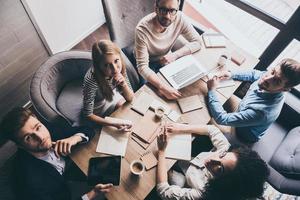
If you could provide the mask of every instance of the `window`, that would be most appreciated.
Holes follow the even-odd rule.
[[[296,10],[297,8],[300,4],[300,0],[253,0],[244,0],[244,2],[248,3],[254,7],[263,11],[268,14],[272,17],[280,21],[283,21],[285,24],[288,20]]]
[[[229,3],[225,1],[215,0],[202,0],[202,2],[195,0],[189,0],[185,1],[185,7],[187,3],[193,7],[227,37],[237,45],[250,53],[258,58],[274,38],[278,34],[279,30],[259,19]],[[194,16],[190,16],[191,18]]]
[[[209,27],[221,32],[236,44],[247,51],[260,59],[260,62],[257,64],[256,69],[265,70],[267,67],[277,63],[284,58],[289,57],[294,59],[300,62],[300,30],[299,26],[300,22],[300,0],[222,0],[185,0],[184,8],[186,7],[190,7],[197,11],[200,16],[205,19],[205,26]],[[300,100],[300,84],[292,90],[292,94]],[[186,15],[196,20],[192,15],[191,9],[183,9]]]

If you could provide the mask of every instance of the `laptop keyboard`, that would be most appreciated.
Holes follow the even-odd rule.
[[[200,69],[195,65],[197,64],[193,64],[179,71],[175,74],[171,76],[173,80],[174,80],[176,84],[180,85],[181,84],[186,80],[199,73],[200,71]]]

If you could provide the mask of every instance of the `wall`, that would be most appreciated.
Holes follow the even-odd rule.
[[[99,27],[106,21],[103,13],[101,1],[99,0],[26,0],[22,0],[25,7],[47,48],[50,54],[53,54],[62,51],[71,49],[75,45]]]
[[[4,114],[14,106],[21,106],[29,101],[29,86],[31,78],[33,74],[41,64],[43,62],[48,58],[48,54],[33,26],[20,1],[21,0],[0,0],[0,111],[0,120]]]

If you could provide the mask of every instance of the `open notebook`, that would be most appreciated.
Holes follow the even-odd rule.
[[[126,150],[127,145],[130,132],[127,132],[121,131],[114,127],[110,126],[104,126],[101,131],[96,150],[96,152],[113,155],[116,155],[125,156]],[[122,119],[118,119],[114,118],[114,120],[120,120],[125,121]],[[110,117],[105,117],[108,118]],[[127,121],[129,120],[124,120]]]
[[[181,160],[191,160],[191,148],[192,138],[191,134],[176,134],[170,136],[166,150],[166,157],[169,158]]]

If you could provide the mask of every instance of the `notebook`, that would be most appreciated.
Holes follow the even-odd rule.
[[[203,39],[205,47],[208,48],[222,48],[226,47],[226,40],[224,36],[222,34],[218,33],[204,33],[203,35]]]
[[[142,115],[146,115],[145,114],[149,108],[150,106],[150,105],[154,99],[151,95],[143,91],[138,97],[133,100],[133,103],[131,109]]]
[[[201,109],[203,106],[199,95],[192,95],[194,96],[184,97],[186,98],[181,98],[177,100],[178,103],[182,113],[184,113],[199,109]]]
[[[139,139],[140,139],[147,143],[151,143],[153,139],[153,136],[157,128],[160,124],[155,121],[155,114],[151,111],[149,111],[145,113],[144,117],[135,124],[133,126],[133,131],[135,135],[139,137]]]
[[[170,135],[170,136],[167,147],[166,148],[166,157],[169,158],[181,160],[191,160],[191,150],[192,144],[191,146],[192,141],[192,137],[191,134],[173,134],[175,135]]]
[[[130,132],[121,131],[114,127],[110,126],[104,126],[101,131],[100,135],[96,149],[96,152],[112,155],[116,155],[125,156],[128,139]],[[123,120],[121,119],[115,119],[118,120]]]
[[[146,170],[149,170],[157,165],[157,161],[158,162],[156,157],[155,156],[152,151],[148,151],[143,154],[142,155],[140,159],[141,159],[144,164],[146,168]]]
[[[231,61],[240,66],[241,65],[245,62],[246,58],[241,54],[236,51],[233,51],[231,57]]]
[[[180,89],[193,83],[198,80],[204,76],[207,70],[191,55],[189,55],[180,58],[173,62],[161,68],[160,67],[160,71],[167,81],[176,89]]]

